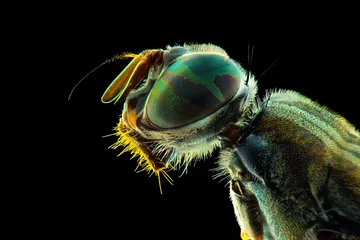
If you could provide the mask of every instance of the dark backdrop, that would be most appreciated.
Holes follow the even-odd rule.
[[[96,12],[78,15],[72,12],[71,21],[65,25],[59,24],[61,29],[55,37],[61,40],[49,48],[57,49],[61,60],[57,63],[55,75],[61,78],[59,82],[61,94],[62,108],[55,125],[57,144],[49,161],[48,174],[53,180],[47,189],[51,191],[48,218],[53,220],[51,236],[61,236],[102,239],[144,239],[150,237],[158,239],[239,239],[240,230],[236,221],[225,183],[212,180],[213,173],[208,170],[215,167],[216,154],[207,160],[199,162],[180,178],[181,172],[169,172],[175,182],[171,187],[165,180],[162,185],[164,194],[160,194],[156,177],[149,178],[146,173],[135,173],[136,159],[130,160],[128,154],[117,157],[121,149],[113,150],[107,148],[117,139],[113,137],[103,138],[102,136],[112,133],[112,129],[116,124],[122,109],[122,105],[102,104],[100,98],[106,88],[123,68],[128,64],[129,60],[120,61],[104,66],[89,76],[76,90],[70,102],[66,99],[74,85],[86,74],[99,64],[112,56],[126,51],[138,53],[145,49],[164,48],[168,45],[181,44],[185,42],[212,43],[223,47],[232,58],[242,63],[244,67],[248,67],[248,46],[254,47],[252,66],[253,73],[257,76],[262,76],[258,82],[260,95],[264,95],[266,89],[282,88],[295,90],[335,110],[355,124],[359,123],[358,112],[358,74],[357,70],[359,49],[354,30],[338,24],[336,20],[324,21],[320,20],[307,23],[299,22],[276,21],[271,18],[263,20],[258,24],[247,25],[249,21],[240,17],[233,20],[198,19],[192,24],[173,16],[171,21],[167,19],[142,18],[137,22],[133,22],[137,15],[109,19],[97,16]],[[266,71],[275,60],[277,65]]]

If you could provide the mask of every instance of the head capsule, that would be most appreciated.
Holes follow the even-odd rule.
[[[139,156],[139,164],[145,169],[154,171],[157,175],[165,169],[167,163],[179,162],[208,156],[213,150],[223,143],[218,139],[218,134],[243,117],[243,109],[247,108],[256,91],[256,85],[252,77],[245,83],[249,73],[228,56],[226,52],[221,48],[211,44],[194,44],[181,46],[169,47],[164,50],[145,50],[138,55],[125,53],[124,57],[135,57],[132,61],[119,75],[108,88],[103,95],[102,101],[106,103],[112,102],[116,103],[126,97],[122,114],[120,121],[116,129],[119,139],[114,146],[125,146],[124,150]],[[141,87],[135,88],[147,76]]]

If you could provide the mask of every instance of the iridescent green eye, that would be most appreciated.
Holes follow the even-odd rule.
[[[154,126],[161,128],[175,128],[184,126],[206,117],[219,109],[229,101],[236,93],[240,85],[240,78],[241,74],[239,66],[226,56],[212,53],[197,53],[183,56],[178,59],[171,65],[166,70],[155,83],[149,95],[146,106],[147,118]]]

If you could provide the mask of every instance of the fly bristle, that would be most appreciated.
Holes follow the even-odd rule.
[[[115,135],[118,136],[118,140],[109,147],[115,149],[119,147],[125,147],[118,156],[126,152],[130,152],[132,155],[131,159],[137,157],[138,166],[136,167],[135,171],[140,172],[144,171],[148,172],[150,176],[154,174],[158,177],[160,191],[162,195],[161,183],[160,178],[161,173],[167,181],[171,184],[173,184],[173,181],[166,171],[166,167],[164,163],[152,155],[148,148],[140,141],[137,138],[137,133],[130,129],[123,123],[121,118],[119,123],[115,129],[116,133]],[[136,169],[140,168],[140,170]]]

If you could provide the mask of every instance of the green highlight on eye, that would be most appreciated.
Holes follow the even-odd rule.
[[[184,98],[180,97],[176,95],[168,81],[158,81],[153,89],[151,93],[151,99],[156,99],[156,103],[151,101],[148,105],[147,114],[151,122],[157,126],[163,128],[171,128],[180,126],[188,122],[191,118],[190,116],[202,110],[193,105],[192,105],[190,101]]]
[[[176,75],[186,76],[186,79],[196,84],[202,85],[209,89],[212,94],[220,101],[224,101],[225,100],[223,95],[219,88],[214,84],[214,78],[218,75],[228,74],[238,78],[241,74],[238,68],[230,61],[226,59],[222,56],[213,54],[198,54],[184,59],[180,59],[168,68],[166,72]]]

